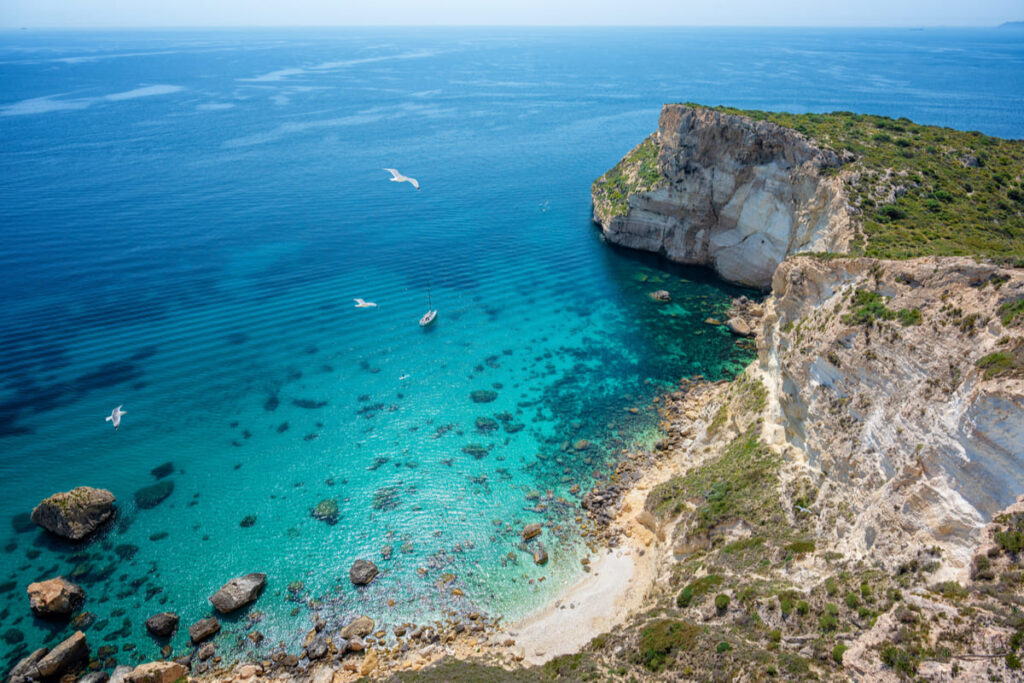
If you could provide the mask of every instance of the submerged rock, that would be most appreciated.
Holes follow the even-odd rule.
[[[45,617],[66,616],[80,607],[85,599],[85,592],[81,587],[66,580],[62,576],[50,580],[29,584],[27,591],[31,609],[37,617]]]
[[[489,449],[479,444],[470,443],[462,448],[462,452],[465,454],[470,455],[475,459],[479,460],[484,458],[489,454]]]
[[[215,634],[220,630],[221,626],[219,620],[215,617],[211,617],[201,620],[189,627],[189,634],[193,643],[198,643]]]
[[[257,599],[266,584],[266,573],[251,573],[244,576],[231,579],[223,587],[210,597],[210,601],[218,611],[225,614],[236,610],[251,603]]]
[[[138,507],[144,509],[150,509],[154,508],[165,500],[174,491],[174,481],[166,480],[137,490],[134,495],[134,499]]]
[[[546,564],[548,560],[548,554],[543,544],[538,542],[532,553],[535,564],[540,565]]]
[[[330,525],[336,524],[339,517],[339,508],[336,500],[332,499],[324,499],[317,504],[311,511],[311,516],[315,519],[325,522]]]
[[[37,668],[38,663],[49,653],[49,648],[44,647],[36,650],[26,657],[19,661],[9,673],[9,683],[25,683],[39,678],[39,674]]]
[[[169,637],[174,633],[178,626],[180,619],[178,615],[172,612],[162,612],[154,615],[148,618],[145,623],[147,629],[152,635],[160,637]]]
[[[81,540],[95,531],[114,514],[115,497],[110,491],[82,486],[69,491],[57,493],[42,501],[32,512],[31,520],[51,533],[72,540]]]
[[[126,683],[173,683],[185,677],[189,671],[181,664],[173,661],[165,662],[152,662],[139,665],[126,676]]]
[[[350,569],[350,579],[353,584],[358,585],[367,585],[374,579],[379,572],[378,568],[373,562],[363,559],[357,559]]]
[[[157,479],[162,479],[173,474],[174,470],[173,462],[166,462],[152,469],[150,473]]]
[[[22,512],[12,516],[11,521],[13,530],[17,533],[26,533],[36,529],[36,525],[33,521],[30,514],[26,512]]]
[[[533,523],[524,527],[521,533],[522,539],[525,541],[529,540],[540,535],[542,531],[542,525],[538,523]]]
[[[650,298],[656,301],[661,302],[671,302],[672,298],[669,292],[665,290],[658,290],[653,292],[649,293]]]
[[[364,615],[362,615],[356,618],[342,629],[339,634],[344,639],[350,641],[356,638],[361,638],[369,635],[374,631],[375,623],[372,619]]]
[[[490,403],[497,399],[497,392],[489,390],[474,390],[470,395],[473,402],[478,403]]]

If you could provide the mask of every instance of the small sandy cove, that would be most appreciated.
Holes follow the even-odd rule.
[[[648,471],[626,496],[612,527],[621,529],[623,543],[617,548],[604,550],[599,557],[591,562],[591,571],[551,604],[511,625],[507,630],[524,656],[525,664],[540,664],[558,656],[577,652],[593,638],[623,621],[630,613],[642,606],[657,576],[661,557],[670,545],[666,542],[659,542],[652,531],[635,521],[651,488],[680,472],[680,458],[670,456],[666,461]],[[664,537],[671,538],[671,529],[666,527]]]

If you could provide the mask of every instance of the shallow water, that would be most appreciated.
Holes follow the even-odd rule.
[[[33,620],[24,594],[27,583],[64,573],[86,587],[91,647],[116,646],[120,663],[155,657],[160,646],[145,634],[144,617],[166,609],[183,615],[174,651],[185,651],[186,625],[211,612],[206,598],[229,577],[256,570],[269,574],[258,630],[295,651],[313,612],[337,619],[363,612],[386,624],[438,618],[449,609],[518,618],[579,577],[578,498],[568,490],[604,478],[618,453],[653,438],[650,397],[688,375],[729,378],[752,358],[751,347],[704,323],[742,292],[708,275],[606,247],[589,221],[589,183],[655,127],[661,102],[687,100],[776,109],[871,111],[1010,136],[1021,136],[1022,46],[999,32],[629,31],[329,31],[0,33],[0,288],[0,517],[22,514],[52,492],[86,484],[111,489],[120,501],[117,522],[91,542],[77,547],[5,524],[0,530],[0,647],[7,662],[68,632],[68,625]],[[151,469],[171,461],[174,492],[151,510],[135,505],[134,491],[157,482]],[[543,537],[551,560],[541,568],[516,547],[522,524],[551,522]],[[356,557],[372,558],[383,573],[365,590],[351,587],[347,569]],[[229,621],[218,641],[230,652],[249,623],[244,615]],[[336,524],[314,520],[309,511],[326,498],[340,507]],[[387,182],[386,165],[418,178],[424,190]],[[426,309],[428,288],[439,321],[424,331],[415,322]],[[119,403],[128,411],[117,433],[102,419]],[[656,288],[672,291],[673,304],[655,304],[646,294]],[[472,391],[495,391],[493,403],[475,403]],[[376,301],[377,309],[354,309],[354,296]]]

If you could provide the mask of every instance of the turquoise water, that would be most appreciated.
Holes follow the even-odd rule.
[[[211,612],[206,598],[229,577],[256,570],[270,575],[257,629],[295,652],[314,612],[336,620],[364,612],[386,625],[475,609],[514,620],[547,601],[579,576],[578,498],[569,489],[602,479],[622,449],[644,444],[654,434],[650,398],[687,375],[729,378],[752,358],[751,348],[702,323],[742,292],[699,272],[606,247],[590,222],[589,183],[653,128],[661,102],[687,100],[776,109],[868,111],[1019,137],[1024,91],[1021,44],[998,31],[467,31],[231,31],[0,34],[0,422],[0,517],[15,519],[52,492],[83,484],[109,488],[120,501],[116,523],[90,543],[74,546],[5,523],[0,530],[0,646],[5,663],[68,632],[68,625],[33,620],[24,594],[27,583],[64,573],[86,588],[90,645],[116,645],[120,663],[155,657],[160,646],[145,634],[144,618],[163,609],[180,612],[184,626]],[[151,469],[171,461],[174,493],[153,509],[138,509],[132,494],[156,481]],[[522,524],[549,522],[543,538],[552,559],[542,568],[515,547]],[[347,569],[358,556],[375,560],[383,573],[365,590],[351,587]],[[324,498],[337,501],[340,518],[331,526],[309,513]],[[219,643],[231,652],[248,619],[228,620]],[[386,165],[418,178],[423,191],[387,181]],[[426,331],[418,327],[429,290],[439,321]],[[128,411],[117,433],[102,419],[119,403]],[[674,304],[654,304],[647,292],[670,289]],[[461,599],[439,583],[442,572],[454,573]],[[354,309],[355,296],[379,303],[376,309]],[[470,399],[479,390],[496,392],[490,404]],[[171,644],[184,653],[184,627]]]

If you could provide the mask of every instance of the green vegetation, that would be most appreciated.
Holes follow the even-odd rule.
[[[596,214],[609,217],[626,214],[628,210],[628,195],[645,192],[655,188],[663,179],[658,166],[658,145],[655,140],[655,135],[651,135],[629,153],[617,164],[594,182],[592,189]]]
[[[726,652],[730,651],[734,648],[727,642],[723,641],[718,643],[716,647],[716,651],[718,654],[722,654]]]
[[[662,619],[642,628],[639,645],[639,663],[649,670],[656,673],[665,669],[672,654],[678,650],[692,649],[701,633],[700,628],[687,622],[668,619]]]
[[[984,379],[991,379],[997,377],[1019,377],[1024,376],[1024,342],[1018,340],[1014,346],[1007,350],[994,352],[983,357],[977,361],[976,366],[983,371]]]
[[[813,540],[804,540],[791,543],[785,547],[787,551],[795,555],[810,553],[815,552],[816,545]]]
[[[907,119],[841,112],[826,114],[796,114],[741,110],[717,106],[718,111],[745,115],[757,120],[767,120],[795,130],[840,154],[852,153],[855,160],[840,167],[860,172],[846,183],[851,200],[863,213],[866,244],[861,247],[864,256],[898,259],[929,255],[978,255],[1012,263],[1024,258],[1024,186],[1024,142],[1000,139],[977,133],[915,124]]]
[[[913,657],[905,650],[894,645],[888,645],[883,648],[881,654],[881,659],[884,664],[898,673],[908,676],[913,676],[916,672],[916,663]]]
[[[718,611],[721,612],[727,609],[731,601],[729,595],[725,594],[718,594],[715,599],[715,606]]]
[[[1018,299],[1020,300],[1008,301],[1000,305],[997,310],[1001,321],[1004,327],[1017,326],[1024,324],[1024,299]]]
[[[996,521],[1004,525],[1001,531],[995,533],[995,540],[1001,550],[1008,553],[1015,555],[1024,550],[1024,515],[1018,514],[1005,515]]]
[[[696,512],[699,525],[707,530],[726,520],[741,518],[754,525],[764,522],[780,511],[777,492],[777,472],[780,464],[779,458],[758,441],[755,428],[751,428],[731,442],[723,455],[679,477],[674,478],[655,487],[648,498],[646,505],[649,510],[659,516],[681,511],[687,499],[703,499]]]
[[[842,661],[844,653],[849,649],[848,646],[842,643],[837,643],[833,649],[831,655],[833,659],[837,664],[842,665]]]
[[[919,309],[902,309],[898,311],[889,310],[886,305],[886,298],[875,292],[859,289],[854,292],[850,313],[844,315],[841,319],[844,324],[853,325],[860,324],[871,325],[880,320],[890,320],[897,319],[904,326],[919,324],[923,318]]]

